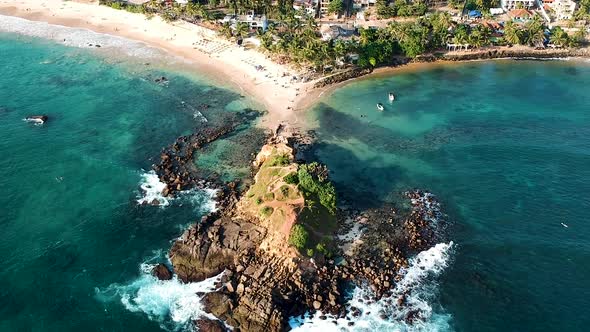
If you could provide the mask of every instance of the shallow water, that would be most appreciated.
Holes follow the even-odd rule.
[[[82,330],[127,331],[154,331],[178,328],[192,316],[178,307],[195,300],[193,290],[207,286],[183,286],[176,282],[158,282],[146,273],[146,263],[162,262],[172,240],[181,234],[184,228],[212,208],[211,192],[193,191],[169,202],[167,207],[138,206],[137,200],[143,198],[140,185],[150,182],[146,174],[162,148],[170,144],[178,137],[223,120],[223,115],[252,105],[235,92],[215,87],[197,76],[186,77],[172,71],[101,57],[82,49],[70,48],[50,42],[7,34],[0,34],[0,174],[1,231],[0,254],[3,258],[0,270],[0,331],[78,331]],[[235,154],[253,150],[237,143],[241,136],[254,137],[254,146],[263,134],[246,122],[241,131],[227,138],[224,154]],[[209,161],[210,169],[231,179],[242,174],[245,166],[239,159],[229,164],[205,153],[198,156]],[[27,115],[46,114],[50,120],[39,127],[22,121]],[[154,79],[163,75],[169,79],[168,84],[155,84]],[[166,292],[168,296],[152,296]]]
[[[432,67],[428,69],[357,81],[335,91],[310,113],[310,121],[318,126],[317,133],[321,143],[314,152],[316,157],[327,164],[342,196],[368,206],[378,206],[381,201],[395,201],[402,190],[416,187],[428,189],[439,197],[452,223],[449,236],[456,244],[452,263],[432,290],[437,295],[429,301],[439,315],[450,314],[449,329],[460,331],[582,331],[590,322],[590,301],[586,295],[590,274],[590,218],[586,212],[590,207],[590,144],[588,140],[590,133],[590,66],[576,62],[495,61]],[[390,105],[386,96],[391,90],[398,96]],[[378,112],[375,105],[379,102],[385,104],[385,112]],[[445,330],[445,320],[436,329]]]

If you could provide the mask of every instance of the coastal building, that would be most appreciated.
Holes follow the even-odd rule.
[[[328,15],[328,11],[330,0],[319,0],[319,12],[321,17],[326,17],[324,16]]]
[[[317,8],[318,3],[317,0],[295,0],[293,3],[293,8],[298,11],[303,11],[308,15],[310,15],[315,16]]]
[[[546,9],[549,8],[554,17],[558,20],[566,20],[571,19],[576,9],[576,3],[571,0],[544,0],[543,3]]]
[[[504,13],[504,9],[502,8],[490,8],[490,14],[493,15],[500,15]]]
[[[515,10],[511,10],[508,14],[511,19],[518,21],[527,21],[531,19],[535,15],[532,11],[525,9],[513,9]]]
[[[349,38],[356,34],[356,29],[349,27],[346,25],[331,25],[327,26],[325,25],[321,27],[320,32],[322,35],[322,39],[326,41],[330,40]]]
[[[234,27],[239,22],[248,24],[251,29],[261,28],[265,31],[268,27],[268,21],[265,15],[255,15],[253,10],[249,14],[245,15],[226,15],[222,20],[223,23],[230,23]]]
[[[535,0],[501,0],[501,6],[505,11],[509,11],[520,8],[529,9],[534,7],[535,5]]]
[[[370,7],[375,6],[376,2],[376,0],[353,0],[353,8],[357,9]]]

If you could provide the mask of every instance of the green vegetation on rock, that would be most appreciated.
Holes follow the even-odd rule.
[[[332,214],[334,214],[336,210],[336,196],[335,189],[331,182],[328,181],[327,177],[328,173],[327,168],[315,162],[312,163],[301,165],[298,171],[299,187],[303,192],[307,199],[312,195],[316,195],[318,197],[320,204],[326,208]]]
[[[309,237],[309,235],[307,231],[302,225],[296,224],[292,227],[289,238],[289,244],[301,251],[305,248]]]
[[[261,216],[266,218],[272,215],[274,209],[272,207],[266,206],[261,209]]]

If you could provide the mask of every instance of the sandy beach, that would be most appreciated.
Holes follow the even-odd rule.
[[[306,90],[310,88],[312,83],[303,83],[291,80],[300,74],[294,70],[274,62],[255,50],[247,50],[217,36],[214,31],[186,22],[165,23],[160,17],[147,18],[143,15],[130,13],[98,5],[98,1],[28,0],[0,0],[0,14],[75,28],[84,28],[100,33],[118,36],[141,42],[187,60],[200,72],[220,83],[227,84],[246,94],[265,107],[268,113],[262,121],[262,125],[273,129],[280,123],[301,124],[297,117],[298,110],[309,103],[302,103],[306,96]],[[264,70],[257,70],[256,66],[262,66]]]

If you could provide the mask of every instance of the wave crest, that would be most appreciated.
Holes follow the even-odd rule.
[[[313,315],[307,314],[303,317],[293,317],[289,322],[294,331],[320,331],[324,332],[333,331],[451,331],[450,323],[451,315],[437,312],[433,308],[432,302],[438,291],[436,279],[448,266],[454,246],[452,241],[448,243],[440,243],[429,249],[421,252],[410,260],[408,268],[402,271],[403,278],[397,283],[392,296],[375,301],[370,300],[375,296],[369,287],[356,286],[352,292],[352,297],[347,305],[351,311],[345,318],[338,318],[317,312]],[[398,303],[397,299],[404,294],[405,299],[402,304]],[[406,320],[410,314],[416,318],[411,322]]]

